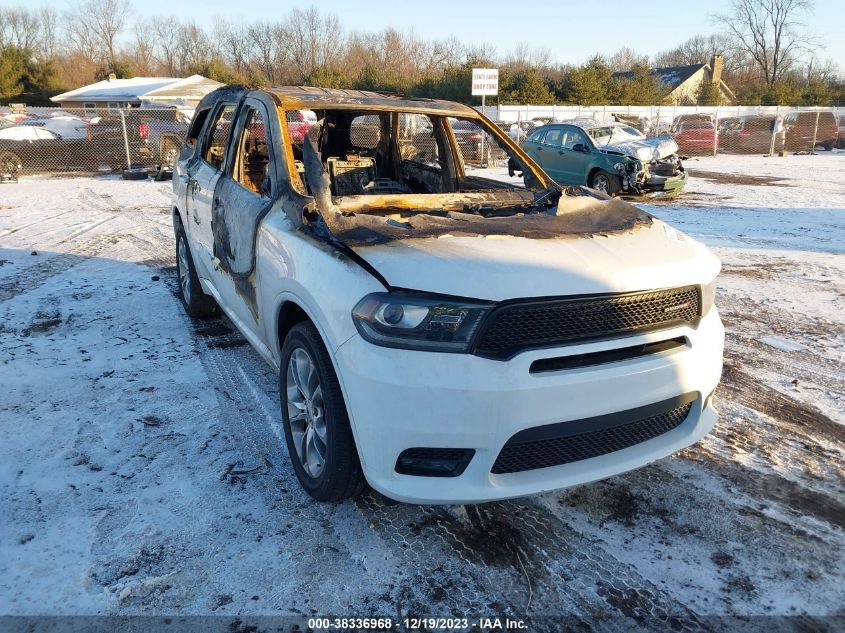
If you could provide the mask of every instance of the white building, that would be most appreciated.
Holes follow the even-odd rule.
[[[224,84],[196,74],[185,78],[159,77],[137,77],[129,79],[116,79],[113,74],[107,79],[51,97],[51,101],[58,103],[63,108],[83,108],[86,113],[94,114],[106,111],[114,112],[122,108],[136,107],[177,106],[193,109],[204,96]]]

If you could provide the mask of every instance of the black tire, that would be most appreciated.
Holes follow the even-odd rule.
[[[834,147],[834,141],[828,141],[823,144],[823,147],[825,151],[833,151]]]
[[[15,179],[16,179],[22,168],[22,161],[18,155],[11,151],[5,150],[0,151],[0,177],[8,175]]]
[[[357,496],[366,486],[348,417],[347,410],[331,360],[318,332],[312,323],[305,321],[297,324],[290,330],[282,346],[280,380],[281,407],[285,437],[289,455],[297,477],[304,490],[315,500],[323,502],[338,502]],[[295,381],[291,385],[291,358],[295,353],[299,359],[303,351],[311,362],[320,392],[320,402],[315,404],[316,398],[309,399]],[[319,473],[308,472],[295,442],[294,433],[298,432],[302,434],[301,452],[308,452],[308,427],[316,428],[318,419],[322,420],[325,442],[321,442],[323,454],[313,454],[322,461]],[[297,415],[303,430],[293,428],[289,409],[304,412]],[[292,402],[293,398],[300,399],[305,405],[303,410]],[[311,434],[315,441],[319,440],[319,434],[314,430]],[[315,418],[308,411],[314,405]]]
[[[146,169],[133,167],[122,171],[122,178],[125,180],[137,181],[142,180],[148,180],[148,173]]]
[[[604,170],[599,170],[594,173],[590,179],[589,186],[610,196],[617,194],[622,188],[621,180],[619,176],[608,172]]]
[[[176,259],[177,277],[180,287],[180,298],[186,312],[190,317],[197,318],[209,317],[217,314],[219,309],[214,299],[203,291],[195,268],[189,244],[180,221],[176,231]],[[184,247],[184,253],[179,251]]]

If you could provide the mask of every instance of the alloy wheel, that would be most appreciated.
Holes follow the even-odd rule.
[[[313,478],[319,477],[325,465],[327,449],[327,428],[322,389],[315,363],[309,353],[303,347],[297,347],[291,352],[286,371],[286,391],[288,422],[298,458],[305,472]]]
[[[190,304],[192,291],[191,284],[189,264],[189,256],[185,239],[184,237],[180,236],[177,249],[178,269],[180,285],[184,300],[186,304]]]
[[[609,188],[608,178],[602,174],[599,174],[594,180],[594,188],[600,192],[607,193]]]

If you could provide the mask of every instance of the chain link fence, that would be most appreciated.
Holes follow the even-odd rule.
[[[521,142],[540,126],[552,122],[565,122],[573,120],[592,120],[595,124],[618,123],[629,126],[647,137],[668,135],[674,139],[682,155],[758,154],[769,155],[784,152],[812,152],[845,148],[845,109],[825,108],[798,108],[755,106],[600,106],[591,107],[570,106],[502,106],[485,108],[484,113],[489,117],[507,124],[511,137]]]
[[[845,147],[845,109],[724,106],[705,107],[695,106],[503,106],[485,108],[485,113],[514,142],[526,144],[538,128],[550,123],[576,120],[589,127],[617,124],[609,140],[591,134],[595,146],[623,143],[643,137],[671,136],[677,144],[680,156],[742,154],[757,155],[821,151]],[[0,178],[8,180],[22,175],[52,172],[90,172],[120,171],[132,168],[152,173],[169,167],[178,155],[190,122],[188,114],[175,108],[117,110],[95,115],[82,109],[30,108],[15,114],[7,107],[0,106]],[[449,125],[468,173],[508,178],[507,154],[493,136],[471,121],[450,119]],[[417,170],[416,177],[437,178],[437,170],[445,167],[443,152],[433,132],[432,122],[425,115],[401,114],[397,135],[401,157],[417,165],[427,165],[429,170]],[[352,144],[358,152],[355,165],[340,157],[327,167],[342,188],[355,172],[363,177],[373,170],[385,128],[378,116],[364,114],[351,123]],[[297,159],[301,161],[303,138],[318,121],[311,111],[288,111],[287,122]],[[427,183],[419,182],[422,191]]]
[[[19,174],[33,174],[49,172],[78,172],[119,171],[134,167],[151,171],[172,165],[185,138],[190,120],[182,111],[173,108],[151,109],[128,109],[96,114],[81,109],[27,108],[25,112],[14,112],[0,106],[0,177],[14,178]]]

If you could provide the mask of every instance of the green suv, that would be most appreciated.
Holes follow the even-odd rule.
[[[610,195],[621,193],[638,194],[661,191],[675,193],[682,190],[687,180],[687,174],[677,153],[677,146],[670,136],[647,138],[634,128],[620,124],[600,124],[594,120],[575,120],[564,123],[553,123],[538,128],[521,143],[524,150],[558,183],[564,185],[585,185]]]

